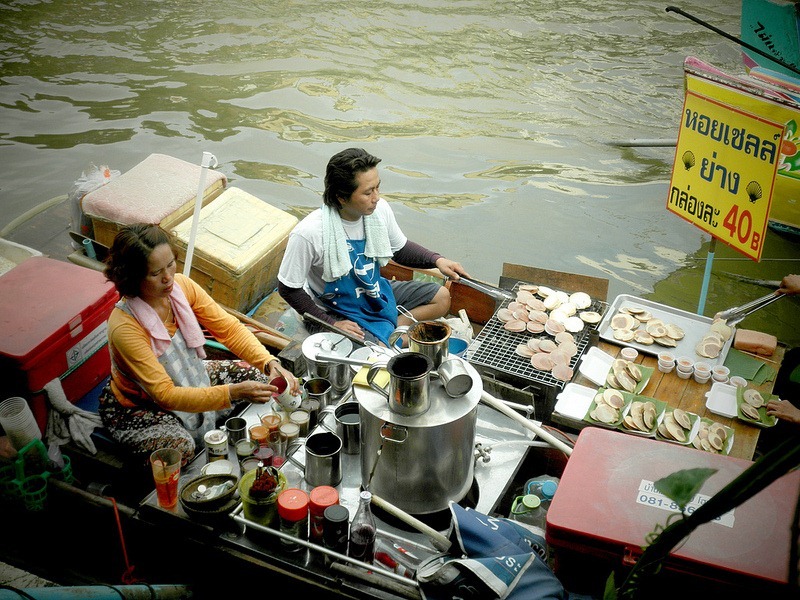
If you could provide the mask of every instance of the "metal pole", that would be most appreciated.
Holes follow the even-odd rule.
[[[698,305],[697,314],[703,315],[711,272],[715,252],[716,242],[716,237],[712,236],[710,246],[707,255],[704,276],[701,288],[700,296]]]
[[[193,216],[192,224],[184,267],[183,274],[188,277],[190,276],[191,267],[198,224],[205,188],[205,184],[208,168],[217,166],[217,160],[214,155],[204,151],[201,164],[201,171]]]

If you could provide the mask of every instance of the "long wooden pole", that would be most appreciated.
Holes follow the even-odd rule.
[[[292,340],[281,332],[234,309],[220,304],[224,310],[237,318],[243,323],[251,326],[259,330],[253,334],[264,344],[282,351]]]

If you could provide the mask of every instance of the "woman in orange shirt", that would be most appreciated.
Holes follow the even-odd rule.
[[[134,454],[145,458],[157,448],[172,447],[181,450],[185,462],[193,458],[204,433],[214,428],[216,411],[230,411],[234,402],[269,403],[279,389],[268,382],[279,375],[287,379],[292,394],[299,395],[299,383],[240,321],[223,309],[198,284],[176,271],[176,260],[169,235],[157,225],[135,224],[124,228],[117,234],[110,250],[105,271],[107,279],[114,283],[121,296],[108,321],[108,339],[112,365],[110,383],[101,394],[99,411],[105,425],[116,441]],[[203,327],[242,360],[205,360]]]

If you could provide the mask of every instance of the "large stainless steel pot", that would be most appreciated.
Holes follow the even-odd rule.
[[[307,364],[311,377],[325,378],[331,382],[334,400],[340,398],[350,387],[354,374],[348,364],[317,360],[317,354],[321,353],[345,358],[353,351],[353,343],[341,335],[333,332],[321,332],[310,335],[303,341],[301,349]]]
[[[391,411],[385,396],[370,388],[359,385],[353,386],[353,394],[358,401],[361,426],[361,467],[362,485],[369,486],[370,491],[399,508],[413,515],[431,514],[447,509],[449,501],[460,502],[472,487],[474,471],[474,449],[478,405],[483,389],[481,379],[475,368],[465,362],[465,367],[473,379],[473,385],[467,394],[456,399],[447,395],[439,378],[430,381],[430,407],[424,414],[412,416],[401,415]]]

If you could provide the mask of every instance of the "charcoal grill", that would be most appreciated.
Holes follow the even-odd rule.
[[[534,400],[535,418],[548,422],[555,404],[556,397],[563,388],[566,382],[554,378],[550,372],[534,368],[529,359],[516,353],[516,347],[533,337],[554,339],[546,333],[534,334],[527,332],[512,332],[505,329],[502,322],[497,318],[497,311],[508,306],[512,300],[504,300],[470,345],[465,356],[484,379],[497,380],[533,394]],[[590,344],[591,332],[597,332],[597,324],[585,324],[581,332],[573,333],[578,349],[569,364],[576,372],[579,359]],[[592,298],[592,305],[586,309],[597,312],[602,316],[608,308],[608,303]],[[518,291],[521,281],[514,285],[513,292]]]

